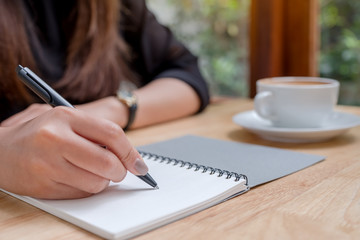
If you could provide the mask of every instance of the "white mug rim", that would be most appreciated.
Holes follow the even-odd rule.
[[[280,88],[301,89],[315,89],[332,88],[337,87],[339,86],[339,82],[337,80],[329,78],[315,77],[304,77],[298,76],[294,77],[290,76],[285,76],[287,77],[274,77],[264,78],[257,80],[256,85],[259,86],[264,86],[274,88]],[[308,82],[320,82],[327,83],[329,84],[309,85],[297,85],[267,84],[268,81],[277,82],[275,83],[288,82],[293,82],[297,81]]]

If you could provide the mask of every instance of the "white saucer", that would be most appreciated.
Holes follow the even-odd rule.
[[[253,110],[240,113],[234,116],[233,117],[233,122],[254,133],[265,139],[274,141],[283,142],[303,143],[306,142],[317,142],[327,140],[342,134],[349,129],[356,126],[360,125],[360,117],[352,114],[341,112],[335,112],[333,116],[321,127],[317,128],[281,128],[273,126],[270,121],[265,120],[261,118]]]

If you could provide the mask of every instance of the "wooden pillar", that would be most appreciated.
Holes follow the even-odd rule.
[[[317,22],[318,12],[318,1],[314,0],[251,0],[250,23],[250,84],[250,97],[254,96],[256,92],[256,80],[266,77],[283,76],[317,76],[317,60],[319,31]]]

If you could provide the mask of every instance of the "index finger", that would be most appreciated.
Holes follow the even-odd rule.
[[[72,128],[77,134],[91,141],[101,145],[106,146],[108,150],[114,153],[119,159],[127,170],[136,175],[144,175],[148,172],[148,168],[144,162],[141,156],[135,148],[131,144],[127,138],[124,132],[120,126],[112,122],[105,119],[96,118],[88,115],[83,112],[79,110],[75,110],[74,113],[76,117],[72,119],[71,124]]]

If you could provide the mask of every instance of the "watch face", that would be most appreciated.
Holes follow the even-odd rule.
[[[130,108],[133,105],[135,105],[137,101],[136,97],[133,93],[126,91],[120,91],[116,94],[118,94],[118,97],[120,101],[124,101]]]
[[[119,97],[124,98],[131,98],[133,95],[131,92],[125,91],[119,91]]]

